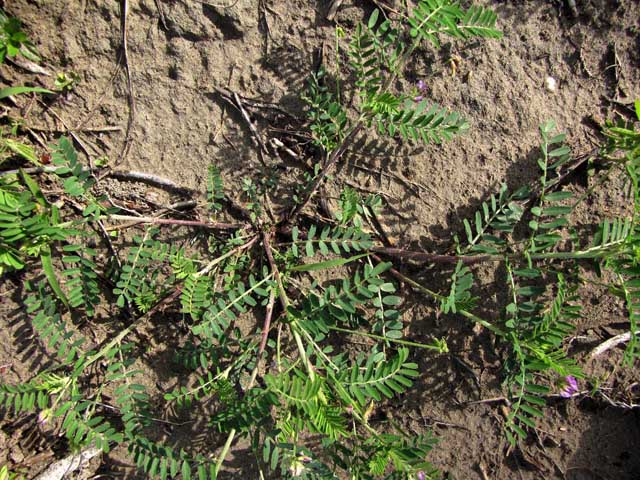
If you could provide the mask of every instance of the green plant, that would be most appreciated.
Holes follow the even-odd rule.
[[[616,125],[608,121],[604,130],[607,141],[600,154],[624,174],[628,188],[628,193],[633,205],[632,217],[604,220],[589,251],[596,254],[602,268],[612,272],[618,281],[609,286],[612,292],[623,300],[628,311],[630,326],[630,340],[625,351],[625,363],[631,368],[640,357],[640,342],[638,335],[640,324],[640,310],[638,306],[640,291],[638,287],[640,276],[640,239],[637,225],[640,212],[640,131],[636,131],[631,123]],[[635,101],[636,120],[640,121],[640,99]]]
[[[505,384],[509,393],[510,411],[506,424],[507,436],[512,443],[526,436],[525,427],[535,428],[535,418],[543,416],[542,408],[558,377],[583,377],[580,369],[563,348],[564,339],[573,332],[580,310],[576,292],[583,280],[575,260],[592,259],[599,265],[614,272],[619,281],[609,288],[623,299],[628,308],[632,335],[624,360],[630,366],[638,356],[636,339],[638,311],[635,304],[639,295],[634,283],[638,275],[637,258],[640,245],[637,230],[638,194],[637,169],[640,137],[630,128],[608,126],[605,132],[608,142],[601,152],[603,158],[610,160],[627,175],[630,193],[634,200],[633,217],[606,221],[601,225],[591,244],[580,246],[577,238],[573,238],[574,247],[568,249],[569,215],[583,198],[576,200],[571,192],[557,189],[561,176],[558,171],[570,160],[570,150],[564,143],[565,134],[553,135],[554,123],[545,123],[540,129],[542,139],[541,154],[538,162],[541,172],[537,190],[522,189],[510,196],[503,186],[498,195],[492,196],[475,215],[473,224],[465,219],[466,246],[458,245],[460,260],[452,276],[450,296],[441,298],[443,312],[460,310],[464,313],[474,306],[471,290],[474,279],[470,269],[464,266],[464,260],[501,261],[505,264],[507,290],[511,293],[501,324],[486,325],[507,345],[505,361]],[[519,238],[513,236],[514,229],[524,221],[527,207],[530,219],[525,223],[529,234]]]
[[[8,480],[21,479],[25,478],[25,477],[19,474],[14,473],[10,472],[7,466],[6,465],[0,468],[0,480]]]
[[[61,72],[57,74],[54,83],[55,87],[62,92],[69,92],[73,90],[77,85],[80,81],[80,76],[76,72],[71,71],[67,72]]]
[[[57,354],[59,364],[54,374],[42,374],[18,387],[3,386],[0,402],[18,412],[39,409],[44,418],[61,426],[72,448],[93,444],[108,452],[112,445],[126,441],[137,465],[151,476],[216,478],[235,436],[247,436],[265,464],[287,476],[333,479],[340,469],[366,479],[390,473],[395,478],[435,472],[424,458],[434,443],[430,437],[409,437],[391,425],[383,431],[368,418],[376,404],[408,390],[420,374],[407,346],[446,353],[445,340],[424,344],[403,339],[404,329],[395,285],[384,276],[391,265],[371,257],[372,238],[362,228],[381,203],[376,196],[363,201],[352,191],[344,191],[339,226],[297,223],[297,216],[359,129],[375,124],[382,131],[428,141],[445,140],[465,126],[458,116],[425,102],[415,105],[408,95],[391,93],[391,85],[422,38],[484,36],[497,37],[494,15],[482,9],[462,10],[455,4],[438,0],[428,23],[422,17],[431,2],[422,2],[413,14],[413,39],[405,45],[388,20],[377,26],[379,13],[375,11],[367,25],[361,25],[348,49],[358,76],[358,119],[351,122],[339,100],[317,81],[310,94],[312,129],[327,160],[317,168],[291,210],[276,222],[269,220],[266,197],[275,184],[244,179],[242,216],[250,222],[231,236],[210,236],[206,252],[213,260],[158,241],[159,231],[153,228],[136,238],[119,263],[99,264],[97,251],[80,246],[96,235],[90,226],[112,216],[92,194],[93,177],[80,164],[70,142],[63,137],[53,149],[53,173],[61,181],[66,195],[82,205],[82,217],[66,222],[27,175],[5,177],[6,186],[5,263],[10,268],[27,268],[31,256],[40,258],[48,282],[28,282],[27,311],[42,342]],[[150,407],[145,389],[135,379],[138,367],[126,337],[161,307],[176,300],[191,332],[188,345],[180,357],[195,369],[194,378],[165,395],[165,400],[179,408],[212,398],[218,403],[210,424],[227,437],[220,454],[213,460],[158,444],[144,436]],[[109,273],[114,282],[114,306],[134,318],[121,332],[90,351],[70,320],[70,314],[93,315],[105,292],[95,273]],[[226,202],[220,173],[213,165],[209,170],[207,202],[212,215],[219,215]],[[369,340],[370,348],[355,355],[346,350],[336,351],[335,341],[349,333]],[[95,388],[82,381],[99,364],[106,379]],[[109,407],[117,411],[124,428],[117,430],[104,406],[106,394],[113,399]],[[320,284],[313,278],[317,271],[341,272],[341,279]],[[263,325],[244,332],[238,320],[252,313],[249,318],[264,318]],[[315,434],[321,437],[321,449],[309,442]],[[35,232],[24,228],[37,220]]]
[[[19,54],[32,61],[39,61],[40,59],[36,51],[35,47],[21,28],[21,22],[16,18],[12,17],[8,17],[4,11],[0,8],[0,63],[4,63],[6,57],[14,57]]]
[[[105,451],[125,443],[138,468],[151,477],[216,479],[237,437],[247,438],[261,473],[268,468],[283,478],[421,478],[439,476],[426,457],[436,442],[429,436],[407,434],[399,424],[374,419],[377,406],[412,388],[421,374],[411,349],[443,354],[449,352],[444,338],[422,343],[405,338],[402,303],[394,278],[438,300],[442,314],[458,314],[489,329],[499,341],[510,408],[505,427],[510,442],[517,443],[535,423],[558,376],[582,375],[563,344],[579,312],[576,297],[579,279],[575,260],[595,259],[627,276],[636,275],[637,241],[635,219],[605,223],[593,244],[571,248],[565,244],[574,195],[560,188],[562,167],[571,162],[570,151],[551,122],[541,125],[540,176],[535,186],[510,193],[505,186],[483,203],[472,221],[464,221],[465,239],[456,238],[455,255],[439,255],[381,247],[366,226],[374,223],[382,200],[376,195],[363,200],[352,188],[341,192],[339,212],[329,218],[304,212],[335,165],[362,129],[373,128],[381,135],[426,142],[441,142],[468,128],[460,115],[393,89],[416,48],[425,39],[438,47],[441,38],[499,37],[493,12],[479,7],[464,8],[449,0],[422,0],[400,23],[381,18],[378,10],[356,28],[346,50],[356,82],[346,86],[337,60],[335,86],[325,70],[312,77],[307,95],[309,126],[321,159],[309,171],[283,214],[274,213],[268,198],[278,186],[266,168],[262,180],[242,179],[242,205],[227,194],[220,170],[213,165],[208,169],[206,206],[214,220],[232,212],[242,221],[235,224],[153,217],[128,217],[108,208],[94,192],[95,176],[81,164],[70,140],[63,137],[51,147],[53,168],[43,172],[60,185],[73,209],[58,207],[25,171],[0,177],[0,255],[3,271],[24,270],[25,311],[42,346],[56,356],[56,364],[20,385],[0,385],[0,405],[16,413],[39,411],[40,420],[56,425],[74,450],[93,445]],[[209,453],[173,449],[153,437],[154,403],[141,379],[145,362],[131,339],[148,321],[180,321],[186,332],[176,349],[176,361],[191,372],[165,393],[163,409],[189,409],[207,402],[211,410],[207,425],[219,434],[216,451]],[[503,264],[508,295],[500,319],[489,322],[473,312],[478,306],[473,264],[487,261]],[[380,256],[423,259],[454,267],[445,293],[435,292],[397,271]],[[612,144],[604,154],[627,171],[637,207],[636,156],[615,157],[617,150],[630,151],[628,130],[610,130]],[[112,318],[114,331],[91,348],[73,319],[94,317],[101,308]],[[202,228],[207,242],[170,246],[160,224]],[[121,220],[152,224],[139,235],[125,236],[116,250],[103,224]],[[634,309],[635,282],[617,289]],[[348,111],[341,97],[352,88],[355,112]],[[368,342],[362,348],[348,344],[352,337]]]
[[[11,155],[16,154],[34,164],[40,164],[33,148],[26,144],[13,138],[17,136],[18,123],[14,122],[9,135],[5,135],[4,129],[0,128],[0,165]],[[0,100],[9,96],[30,93],[54,93],[48,90],[38,87],[31,87],[20,86],[16,87],[9,87],[0,89]]]

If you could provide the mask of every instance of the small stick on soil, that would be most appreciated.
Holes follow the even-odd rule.
[[[281,149],[294,159],[300,161],[299,155],[295,152],[289,148],[278,139],[274,137],[269,140],[269,142],[275,150],[277,149]]]
[[[126,158],[131,146],[131,132],[134,121],[136,110],[133,86],[132,83],[131,72],[128,54],[128,37],[127,32],[128,28],[128,0],[122,0],[121,7],[121,40],[122,54],[121,58],[125,68],[128,91],[129,112],[124,142],[116,165],[120,163]]]
[[[118,132],[122,131],[122,128],[118,126],[105,126],[101,127],[94,127],[76,128],[72,131],[87,133],[99,133],[114,132]],[[32,130],[37,132],[50,133],[65,133],[71,130],[68,128],[63,129],[32,126],[27,127]]]
[[[283,225],[286,226],[290,225],[307,205],[332,167],[333,167],[342,156],[364,125],[359,122],[344,139],[341,145],[336,149],[333,152],[309,188],[303,201],[297,204],[285,217],[282,221]]]
[[[154,0],[156,7],[157,8],[160,21],[161,24],[165,30],[169,30],[167,25],[166,20],[162,6],[160,1],[158,0]]]
[[[486,470],[486,468],[483,462],[480,462],[478,465],[478,469],[479,469],[482,476],[482,480],[490,480],[490,478]]]
[[[149,184],[158,187],[180,192],[191,192],[194,190],[177,184],[171,180],[156,175],[135,171],[111,171],[104,175],[121,180],[130,181],[137,181]]]
[[[464,370],[469,373],[478,392],[478,397],[481,397],[482,393],[482,390],[479,378],[470,366],[464,361],[454,354],[452,352],[449,357],[459,366]]]
[[[494,397],[492,398],[484,399],[473,401],[465,402],[464,405],[486,404],[489,403],[504,403],[508,405],[510,404],[509,400],[505,397]]]
[[[436,418],[421,416],[423,421],[423,425],[426,427],[435,426],[440,426],[456,428],[468,431],[471,431],[468,427],[454,423],[444,421]]]
[[[84,144],[77,135],[64,121],[53,109],[43,102],[39,101],[39,102],[46,110],[49,113],[56,119],[60,122],[69,134],[77,144],[90,162],[92,158],[88,150]]]
[[[351,166],[362,171],[373,174],[376,174],[395,180],[411,190],[415,194],[420,198],[419,195],[421,190],[430,192],[440,200],[445,203],[445,201],[442,197],[438,195],[436,191],[428,186],[422,185],[407,179],[397,174],[392,174],[385,172],[381,169],[377,172],[372,171],[370,168],[360,165],[354,163],[350,163]]]
[[[612,399],[601,390],[599,390],[598,393],[606,402],[615,407],[626,409],[635,409],[640,407],[640,404],[628,403],[617,401]]]
[[[33,129],[27,127],[26,129],[28,134],[44,149],[48,149],[47,145]]]
[[[226,101],[234,105],[234,94],[240,98],[244,104],[250,107],[260,109],[275,110],[290,118],[294,118],[294,115],[274,103],[263,102],[258,100],[237,94],[225,88],[214,86],[214,90]]]
[[[333,0],[329,8],[326,18],[329,21],[333,21],[336,15],[338,10],[342,4],[344,0]]]
[[[21,57],[16,57],[12,58],[7,56],[6,59],[11,63],[31,73],[43,75],[47,76],[51,76],[51,73],[47,71],[47,70],[31,61]]]
[[[242,102],[236,93],[233,93],[233,97],[237,107],[241,113],[242,116],[251,132],[254,139],[255,143],[258,148],[259,157],[262,163],[266,168],[266,162],[263,155],[268,152],[262,138],[257,129],[251,120],[248,114],[244,108]]]
[[[627,332],[611,338],[602,343],[593,349],[589,356],[590,360],[621,344],[629,342],[631,338],[631,332]],[[640,335],[640,331],[636,331],[634,335]]]
[[[269,52],[269,41],[272,37],[266,13],[268,9],[264,0],[258,0],[258,15],[261,26],[264,30],[265,34],[265,40],[264,53],[266,57]],[[273,14],[273,10],[269,9]]]
[[[94,446],[84,447],[80,452],[72,454],[52,464],[42,473],[34,478],[34,480],[61,480],[70,473],[80,468],[90,460],[102,452],[102,450]]]
[[[116,220],[132,221],[151,224],[186,226],[193,226],[216,230],[236,230],[248,227],[248,224],[232,223],[219,223],[188,220],[184,220],[161,218],[142,216],[139,217],[126,215],[113,214],[108,216],[109,219]],[[113,230],[115,227],[108,227],[107,230]]]
[[[180,213],[181,210],[193,209],[197,206],[197,202],[193,201],[181,201],[162,208],[160,210],[156,215],[157,218],[161,218],[162,215],[172,212]],[[127,223],[109,228],[109,230],[116,230],[120,231],[144,223],[140,221],[132,221]]]

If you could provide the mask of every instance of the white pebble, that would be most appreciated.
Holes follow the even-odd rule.
[[[545,81],[545,85],[547,89],[551,92],[555,91],[557,86],[557,82],[553,77],[549,76],[548,76]]]

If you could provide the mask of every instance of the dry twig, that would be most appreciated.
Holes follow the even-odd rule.
[[[132,181],[137,181],[158,187],[180,192],[191,192],[192,190],[186,187],[177,184],[171,180],[156,175],[135,171],[111,171],[104,175],[121,180]]]
[[[183,226],[193,226],[216,230],[236,230],[248,227],[248,224],[236,223],[208,222],[202,221],[173,219],[143,216],[138,217],[126,215],[113,214],[108,216],[109,219],[123,221],[134,221],[140,223]],[[112,230],[116,227],[108,227],[107,230]]]
[[[74,453],[52,464],[42,473],[34,478],[34,480],[61,480],[71,473],[80,468],[90,460],[102,452],[102,450],[94,446],[84,447],[79,453]]]
[[[593,349],[589,356],[590,360],[621,344],[629,342],[631,338],[631,332],[625,332],[609,339],[605,341]],[[634,335],[640,335],[640,331],[636,331]]]

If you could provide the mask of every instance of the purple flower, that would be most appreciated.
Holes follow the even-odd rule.
[[[417,88],[415,91],[416,96],[415,96],[413,101],[418,102],[422,101],[427,90],[427,86],[425,82],[423,80],[419,80],[416,84]]]
[[[423,471],[418,471],[416,475],[417,480],[425,480],[426,478],[425,472]]]
[[[577,381],[575,377],[569,375],[564,378],[565,388],[560,392],[560,396],[564,398],[571,398],[575,394],[579,392]]]

